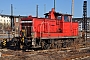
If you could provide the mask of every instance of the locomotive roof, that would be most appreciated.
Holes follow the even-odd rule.
[[[71,14],[65,14],[57,12],[53,13],[56,15],[54,16],[62,16],[60,15],[72,16]],[[49,13],[45,13],[44,15],[49,16]]]

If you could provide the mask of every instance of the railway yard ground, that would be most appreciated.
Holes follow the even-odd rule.
[[[33,50],[25,52],[21,51],[17,51],[6,49],[0,49],[1,55],[0,60],[13,60],[11,59],[16,60],[90,60],[90,47],[84,47],[86,48],[81,48],[74,50],[68,49],[70,50],[64,49],[57,49],[45,50],[33,51]]]
[[[33,50],[21,51],[23,50],[13,50],[5,48],[4,49],[0,49],[0,53],[1,57],[0,55],[0,60],[90,60],[90,44],[86,45],[77,45],[76,47],[76,45],[72,47],[63,48],[57,49],[42,50],[35,51]]]

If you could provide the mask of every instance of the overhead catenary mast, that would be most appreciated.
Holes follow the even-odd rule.
[[[38,17],[38,5],[36,5],[36,17]]]
[[[71,10],[71,14],[73,15],[74,18],[74,0],[72,0]]]
[[[11,28],[13,32],[14,29],[14,22],[13,11],[13,5],[11,3],[11,18],[10,16],[11,20]]]
[[[56,1],[54,0],[54,10],[56,7],[55,8],[56,5]]]

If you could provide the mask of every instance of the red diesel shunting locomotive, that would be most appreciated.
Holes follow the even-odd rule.
[[[54,8],[52,8],[52,10],[47,13],[43,14],[45,15],[45,18],[39,18],[30,16],[26,18],[22,18],[21,21],[20,25],[20,29],[22,32],[21,38],[22,36],[25,44],[26,45],[28,45],[30,47],[42,47],[44,49],[55,47],[56,48],[62,47],[66,47],[67,45],[73,43],[70,41],[72,41],[76,38],[78,37],[78,23],[76,22],[72,22],[72,15],[66,14],[58,13],[54,11]],[[67,40],[68,42],[68,43],[66,42]]]

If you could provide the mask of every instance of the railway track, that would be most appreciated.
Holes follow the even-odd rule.
[[[42,56],[46,57],[44,56],[48,56],[48,57],[56,59],[57,60],[57,59],[62,60],[76,60],[80,59],[78,60],[82,59],[80,60],[90,58],[90,47],[84,47],[86,48],[81,48],[74,50],[73,50],[69,48],[55,49],[44,50],[40,50],[36,51],[32,50],[26,52],[20,51],[6,50],[4,51],[3,49],[2,56],[3,57],[8,57],[6,56],[11,57],[12,57],[12,56],[20,58],[23,57],[31,57]],[[54,56],[55,57],[53,57],[53,56]]]
[[[59,55],[60,59],[63,60],[72,60],[83,59],[90,58],[90,47],[88,48],[89,47],[85,48],[81,48],[77,50],[72,50],[68,49],[70,50],[64,49],[61,51],[61,49],[57,49],[43,50],[30,52],[29,53],[27,56],[31,56],[34,55],[32,56],[37,55],[42,55],[46,56],[57,55],[55,56]],[[79,50],[80,50],[80,51],[79,52]]]

